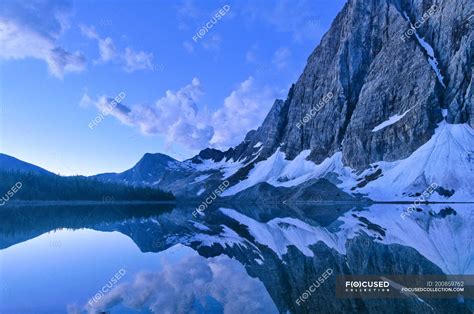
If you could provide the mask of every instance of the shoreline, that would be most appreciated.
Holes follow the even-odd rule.
[[[31,206],[40,205],[45,206],[81,205],[103,205],[105,206],[110,205],[124,205],[157,204],[175,205],[178,203],[175,201],[97,201],[75,200],[27,200],[29,201],[21,200],[11,200],[0,207],[0,208],[19,206]]]
[[[45,206],[76,205],[140,205],[153,204],[176,205],[176,206],[183,205],[192,205],[199,204],[199,202],[195,200],[191,200],[177,199],[179,200],[167,201],[98,201],[76,200],[12,200],[4,204],[0,208],[5,207],[24,206],[47,205]],[[324,205],[339,204],[337,205],[345,204],[364,205],[368,206],[377,204],[400,205],[414,203],[410,201],[338,201],[307,201],[285,202],[285,201],[276,203],[271,201],[267,202],[261,202],[257,203],[251,202],[239,202],[240,204],[260,206],[261,205],[267,205],[272,204],[276,206],[281,205]],[[461,202],[451,202],[448,201],[444,202],[425,202],[418,205],[445,204],[474,204],[474,201],[470,202],[469,201]],[[232,205],[233,201],[216,201],[214,205]]]

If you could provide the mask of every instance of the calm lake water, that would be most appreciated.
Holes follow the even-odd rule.
[[[111,204],[97,205],[45,205],[4,207],[0,209],[0,313],[274,313],[473,313],[473,299],[420,299],[413,297],[398,299],[342,299],[335,296],[336,277],[340,274],[390,275],[395,274],[437,274],[474,275],[474,224],[473,206],[469,204],[439,204],[421,207],[403,219],[401,214],[409,205],[374,205],[363,207],[354,205],[294,206],[219,206],[208,208],[201,216],[193,217],[193,206]],[[309,295],[301,296],[326,273]]]

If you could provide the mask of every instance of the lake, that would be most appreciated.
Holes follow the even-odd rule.
[[[474,301],[468,297],[446,298],[419,298],[415,296],[400,298],[341,298],[336,296],[336,280],[339,275],[474,275],[474,225],[473,204],[441,204],[425,205],[402,217],[409,204],[379,204],[369,205],[343,204],[305,205],[222,205],[211,207],[196,217],[191,214],[196,208],[190,205],[128,204],[110,202],[106,204],[57,204],[13,205],[0,208],[0,313],[306,313],[473,313]]]

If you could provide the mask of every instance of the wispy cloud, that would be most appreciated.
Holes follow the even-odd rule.
[[[122,51],[118,50],[112,38],[108,37],[101,37],[93,26],[89,26],[81,25],[80,28],[82,34],[86,37],[97,41],[99,50],[100,58],[96,61],[99,63],[105,63],[115,61],[121,64],[123,69],[128,73],[140,70],[154,70],[153,61],[153,55],[154,54],[142,51],[135,51],[132,47],[127,47]]]
[[[142,51],[135,51],[130,47],[126,47],[125,52],[123,56],[124,63],[124,67],[125,71],[129,72],[133,72],[139,70],[153,70],[153,54]]]
[[[137,127],[144,134],[160,135],[164,137],[169,145],[178,143],[189,149],[197,150],[211,146],[223,149],[237,144],[242,141],[246,133],[250,130],[258,127],[265,117],[276,97],[280,96],[279,92],[272,88],[258,84],[253,77],[249,77],[225,98],[221,108],[212,113],[208,113],[207,107],[199,108],[199,100],[203,94],[203,88],[199,79],[194,78],[191,83],[176,91],[168,90],[165,95],[152,104],[139,104],[131,106],[120,104],[113,108],[110,114],[126,125]],[[86,106],[92,102],[102,112],[112,100],[104,95],[94,101],[86,93],[81,100],[81,106]]]
[[[245,56],[246,62],[251,63],[256,63],[257,61],[257,47],[258,46],[254,45],[247,51]]]
[[[163,135],[169,145],[176,142],[181,144],[191,149],[198,149],[204,147],[209,141],[213,134],[213,128],[205,123],[205,117],[199,112],[197,102],[202,94],[202,87],[200,81],[195,77],[191,83],[176,91],[168,90],[165,95],[153,104],[140,104],[128,107],[122,104],[114,108],[110,114],[126,125],[134,126],[138,127],[143,134],[159,134]],[[94,102],[99,111],[103,110],[112,99],[102,96]]]
[[[201,42],[204,49],[207,50],[213,51],[217,51],[220,49],[221,41],[222,41],[221,37],[217,34],[213,34]]]
[[[193,53],[194,51],[194,46],[192,42],[190,41],[184,41],[183,43],[183,47],[185,48],[188,53]]]
[[[291,55],[291,50],[286,47],[279,47],[275,52],[272,59],[272,63],[276,65],[277,68],[281,70],[286,68],[288,66],[288,62]]]
[[[193,0],[185,0],[180,4],[176,7],[177,11],[178,28],[182,30],[190,30],[194,27],[197,20],[205,18],[205,14],[203,10],[199,8]]]
[[[263,86],[256,81],[253,77],[249,77],[239,85],[237,89],[231,92],[229,96],[225,98],[223,106],[212,115],[212,121],[215,131],[210,143],[214,146],[220,148],[225,148],[236,145],[242,141],[247,132],[258,127],[264,119],[275,99],[280,96],[278,91],[268,86]]]
[[[79,106],[85,108],[89,107],[94,104],[94,102],[92,98],[87,94],[87,91],[86,91],[81,98],[81,100],[79,102]]]
[[[293,34],[293,39],[297,42],[309,41],[313,42],[321,38],[325,31],[322,27],[319,19],[314,13],[319,11],[317,1],[307,0],[294,1],[288,0],[273,1],[271,6],[269,7],[267,2],[263,2],[253,1],[248,3],[242,14],[247,18],[251,20],[263,21],[273,27],[277,32],[287,32]]]
[[[8,60],[15,59],[35,58],[44,61],[48,66],[49,72],[56,77],[61,78],[68,72],[80,72],[85,69],[86,63],[84,56],[79,51],[73,52],[68,51],[56,43],[58,39],[68,27],[70,6],[67,2],[55,1],[49,1],[33,2],[29,3],[20,1],[5,1],[0,8],[0,58]],[[41,18],[48,15],[48,19]]]
[[[113,40],[109,37],[101,38],[93,27],[89,26],[81,25],[80,27],[82,34],[88,38],[97,40],[99,49],[100,57],[100,62],[107,62],[113,60],[117,56],[117,52]]]
[[[222,40],[221,36],[218,34],[214,34],[208,36],[202,40],[196,43],[190,40],[184,41],[182,44],[185,49],[188,53],[192,53],[194,52],[196,47],[201,47],[205,50],[212,52],[217,52],[219,51],[221,46]]]

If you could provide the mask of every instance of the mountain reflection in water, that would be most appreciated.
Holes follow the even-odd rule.
[[[473,300],[434,299],[339,299],[335,297],[336,274],[474,274],[473,223],[472,206],[467,204],[439,204],[422,207],[405,220],[399,215],[407,205],[373,205],[364,208],[353,205],[272,206],[212,207],[196,218],[192,217],[193,206],[116,204],[103,205],[48,205],[7,207],[0,210],[0,313],[94,313],[104,311],[112,313],[366,313],[454,313],[472,313]],[[298,305],[295,301],[330,267],[334,272],[308,299]],[[121,269],[127,271],[122,278],[110,280]],[[105,286],[106,293],[92,299]]]

